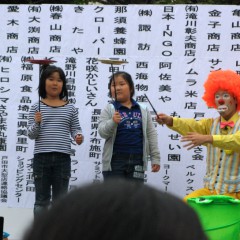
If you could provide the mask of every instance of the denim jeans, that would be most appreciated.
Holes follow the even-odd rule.
[[[37,217],[42,211],[46,210],[52,201],[53,202],[61,196],[67,193],[68,191],[69,182],[71,170],[71,162],[70,155],[64,153],[54,152],[50,152],[48,153],[39,153],[34,155],[33,164],[33,174],[35,186],[35,196],[34,213],[34,217]]]
[[[144,174],[143,165],[142,154],[113,153],[113,155],[111,161],[111,165],[112,171],[103,171],[103,173],[104,181],[114,179],[119,179],[119,178],[136,182],[144,182]]]

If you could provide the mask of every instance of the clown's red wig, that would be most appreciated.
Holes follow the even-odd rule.
[[[232,95],[237,99],[237,111],[240,111],[240,75],[239,75],[235,72],[231,70],[216,70],[218,71],[214,71],[209,74],[207,79],[204,84],[205,91],[203,97],[202,97],[205,102],[206,102],[207,106],[212,108],[216,108],[215,99],[215,93],[220,90],[222,90],[226,91]]]

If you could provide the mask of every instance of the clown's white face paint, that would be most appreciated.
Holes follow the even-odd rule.
[[[217,108],[217,110],[222,117],[227,120],[231,118],[234,114],[236,111],[237,106],[237,102],[234,96],[233,96],[229,93],[228,92],[223,90],[220,90],[215,93],[215,101]]]

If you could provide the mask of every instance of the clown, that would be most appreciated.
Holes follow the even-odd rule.
[[[182,136],[181,141],[187,143],[183,146],[189,150],[197,146],[203,145],[207,147],[206,165],[207,163],[206,172],[204,179],[204,188],[196,190],[186,196],[185,199],[190,198],[211,195],[225,195],[240,199],[240,119],[238,112],[240,109],[240,76],[236,73],[230,70],[219,70],[210,73],[204,85],[205,90],[203,98],[208,107],[216,109],[220,116],[214,119],[212,118],[205,118],[198,121],[194,119],[178,118],[169,116],[160,112],[155,120],[160,124],[165,124],[171,129],[181,134]]]

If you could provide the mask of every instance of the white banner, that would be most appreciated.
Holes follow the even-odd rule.
[[[70,189],[84,183],[102,181],[101,166],[101,157],[104,140],[98,135],[97,129],[100,112],[108,102],[108,81],[113,71],[122,70],[129,72],[133,77],[136,91],[135,98],[151,107],[144,97],[146,93],[158,112],[163,112],[173,116],[186,117],[198,119],[217,116],[216,111],[208,109],[201,98],[203,94],[203,84],[209,72],[218,69],[231,69],[240,72],[239,56],[240,46],[239,42],[240,32],[240,6],[196,5],[130,5],[126,6],[84,5],[0,5],[0,18],[1,22],[0,41],[0,162],[1,183],[0,206],[21,207],[33,207],[34,195],[34,186],[32,172],[32,163],[34,142],[27,137],[27,120],[30,106],[38,100],[39,65],[28,63],[26,59],[39,59],[50,58],[57,61],[56,65],[64,69],[67,77],[70,100],[79,110],[79,116],[85,139],[81,146],[72,145],[73,150]],[[202,180],[205,170],[205,147],[198,147],[190,151],[184,150],[178,134],[166,128],[156,124],[161,154],[161,169],[159,173],[146,172],[145,180],[147,184],[182,197],[186,194],[203,186]],[[102,64],[96,59],[117,58],[128,61],[127,64],[113,66]],[[153,120],[156,115],[152,112]]]

